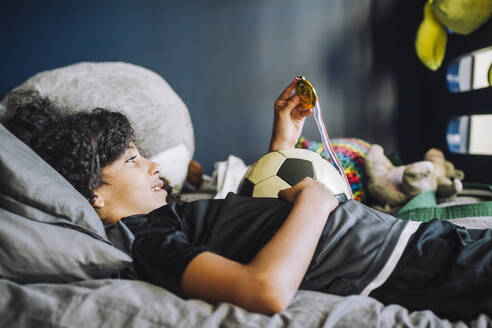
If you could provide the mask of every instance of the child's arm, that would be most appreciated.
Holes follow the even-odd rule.
[[[294,148],[301,134],[304,123],[306,117],[312,115],[314,111],[313,109],[306,109],[300,104],[300,100],[297,94],[292,94],[295,89],[297,78],[289,84],[276,101],[274,107],[274,117],[272,135],[270,142],[269,151]]]
[[[280,192],[279,197],[294,203],[292,210],[278,231],[249,264],[245,265],[227,259],[221,256],[208,252],[200,254],[189,264],[184,273],[181,285],[183,291],[186,296],[213,302],[223,301],[232,303],[251,311],[269,314],[282,311],[287,307],[295,294],[310,263],[329,214],[338,206],[338,202],[331,192],[319,182],[307,178],[294,186]]]

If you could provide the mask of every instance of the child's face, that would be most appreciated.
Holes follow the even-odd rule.
[[[147,159],[141,156],[139,152],[131,142],[130,146],[121,157],[111,164],[103,168],[102,173],[103,184],[94,191],[96,198],[94,205],[102,215],[105,223],[114,223],[124,217],[137,214],[146,214],[166,204],[166,199],[167,193],[163,188],[163,181],[159,179],[159,174],[160,168],[158,164]],[[102,198],[103,203],[99,202]]]

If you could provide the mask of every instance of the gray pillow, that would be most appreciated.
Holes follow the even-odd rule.
[[[93,278],[107,277],[129,265],[131,261],[130,257],[116,248],[108,241],[101,221],[88,201],[79,193],[57,172],[45,162],[26,145],[9,132],[4,126],[0,125],[0,276],[16,281],[23,282],[72,281]]]

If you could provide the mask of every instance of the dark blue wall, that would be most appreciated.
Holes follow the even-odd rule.
[[[162,75],[183,99],[189,108],[195,129],[196,148],[195,157],[210,174],[214,163],[233,153],[250,163],[267,151],[271,128],[273,102],[285,85],[298,73],[303,73],[313,82],[319,94],[328,131],[331,137],[346,136],[360,137],[383,145],[389,151],[395,151],[394,114],[397,101],[392,76],[374,66],[374,45],[370,21],[376,2],[381,13],[390,7],[391,1],[298,0],[200,1],[65,1],[4,0],[0,6],[0,37],[2,48],[0,55],[0,97],[35,73],[82,61],[124,61],[147,67]],[[320,140],[312,118],[306,126],[305,135],[313,140]],[[395,61],[390,51],[382,52],[378,60],[388,66]],[[395,36],[390,33],[384,44],[390,49]],[[404,42],[413,43],[413,36]]]

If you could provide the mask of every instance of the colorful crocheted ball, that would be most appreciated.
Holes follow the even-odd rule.
[[[355,138],[335,138],[330,140],[334,151],[338,159],[344,170],[350,184],[354,199],[362,203],[366,200],[367,190],[367,183],[368,179],[365,169],[365,157],[371,145],[371,144],[363,140]],[[301,136],[296,146],[298,148],[308,149],[316,152],[331,162],[331,160],[322,143],[309,140]]]

